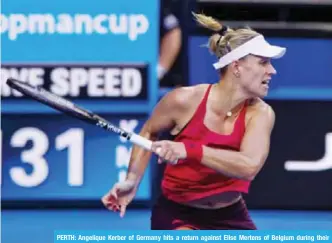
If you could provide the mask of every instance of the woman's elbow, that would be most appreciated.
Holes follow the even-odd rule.
[[[253,181],[258,173],[260,169],[260,167],[257,162],[256,164],[254,161],[248,160],[246,164],[247,165],[243,167],[242,171],[242,175],[241,175],[243,179],[249,181]]]

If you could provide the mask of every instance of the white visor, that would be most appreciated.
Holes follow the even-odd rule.
[[[213,64],[214,68],[216,69],[220,69],[228,65],[234,61],[235,61],[250,54],[268,58],[281,58],[285,53],[287,48],[271,45],[266,41],[262,35],[259,35],[248,41],[242,45],[236,48],[224,56],[220,58],[218,62]]]

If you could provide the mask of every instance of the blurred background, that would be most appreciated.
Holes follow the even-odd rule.
[[[115,124],[130,131],[138,132],[159,99],[172,88],[201,83],[214,83],[219,79],[212,65],[214,58],[204,46],[212,33],[197,27],[193,21],[191,11],[202,12],[218,19],[230,27],[249,26],[265,35],[271,43],[288,47],[285,57],[272,62],[279,73],[273,78],[269,94],[266,100],[276,111],[276,123],[272,136],[271,151],[265,166],[252,185],[249,195],[245,196],[251,215],[259,228],[277,230],[288,229],[332,229],[332,0],[324,0],[143,0],[137,1],[121,0],[70,1],[13,0],[2,2],[1,17],[1,160],[1,241],[8,243],[27,241],[32,242],[53,242],[53,230],[131,230],[150,229],[150,207],[160,192],[159,185],[163,169],[157,166],[153,157],[139,190],[124,219],[102,208],[100,200],[115,182],[125,178],[131,146],[118,137],[92,126],[66,116],[28,99],[9,89],[5,82],[8,77],[18,78],[33,84],[38,84],[103,116]]]

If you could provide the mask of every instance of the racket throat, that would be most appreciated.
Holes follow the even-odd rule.
[[[116,133],[125,138],[130,141],[131,133],[126,132],[119,128],[114,126],[113,125],[103,121],[99,120],[98,120],[96,125],[106,130]]]

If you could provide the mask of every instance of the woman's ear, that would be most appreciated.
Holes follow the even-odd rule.
[[[238,60],[234,61],[230,64],[230,67],[234,76],[238,78],[239,76],[240,78],[240,64]]]

